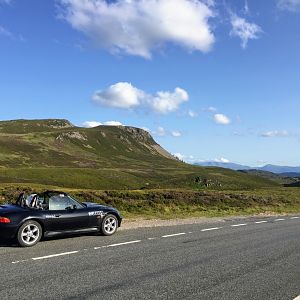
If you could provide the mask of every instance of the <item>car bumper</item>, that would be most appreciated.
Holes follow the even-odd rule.
[[[6,224],[0,224],[0,238],[7,239],[11,239],[15,237],[16,237],[18,227],[14,225]]]

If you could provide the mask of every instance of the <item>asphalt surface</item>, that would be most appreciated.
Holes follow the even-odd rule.
[[[212,224],[200,224],[118,231],[113,237],[104,237],[91,234],[43,241],[33,248],[21,248],[1,242],[0,247],[0,299],[7,299],[227,299],[292,300],[300,295],[300,216],[284,216],[258,219],[254,218],[229,220]]]

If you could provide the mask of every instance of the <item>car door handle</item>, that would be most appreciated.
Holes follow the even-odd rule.
[[[56,218],[58,218],[62,215],[57,214],[59,215],[55,215]]]

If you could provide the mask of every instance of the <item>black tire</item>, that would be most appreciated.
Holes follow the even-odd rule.
[[[17,240],[18,244],[22,247],[31,247],[35,245],[41,240],[42,236],[42,228],[40,224],[38,222],[29,220],[24,223],[19,229],[17,235]]]
[[[116,216],[111,214],[107,214],[103,219],[100,228],[100,233],[105,236],[110,236],[114,234],[117,231],[118,227],[118,220]]]

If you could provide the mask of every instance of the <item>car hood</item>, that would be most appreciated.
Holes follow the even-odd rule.
[[[95,207],[93,208],[106,209],[111,209],[116,210],[113,208],[108,206],[102,205],[96,203],[90,202],[84,202],[82,203],[88,207],[88,208],[92,208]]]

